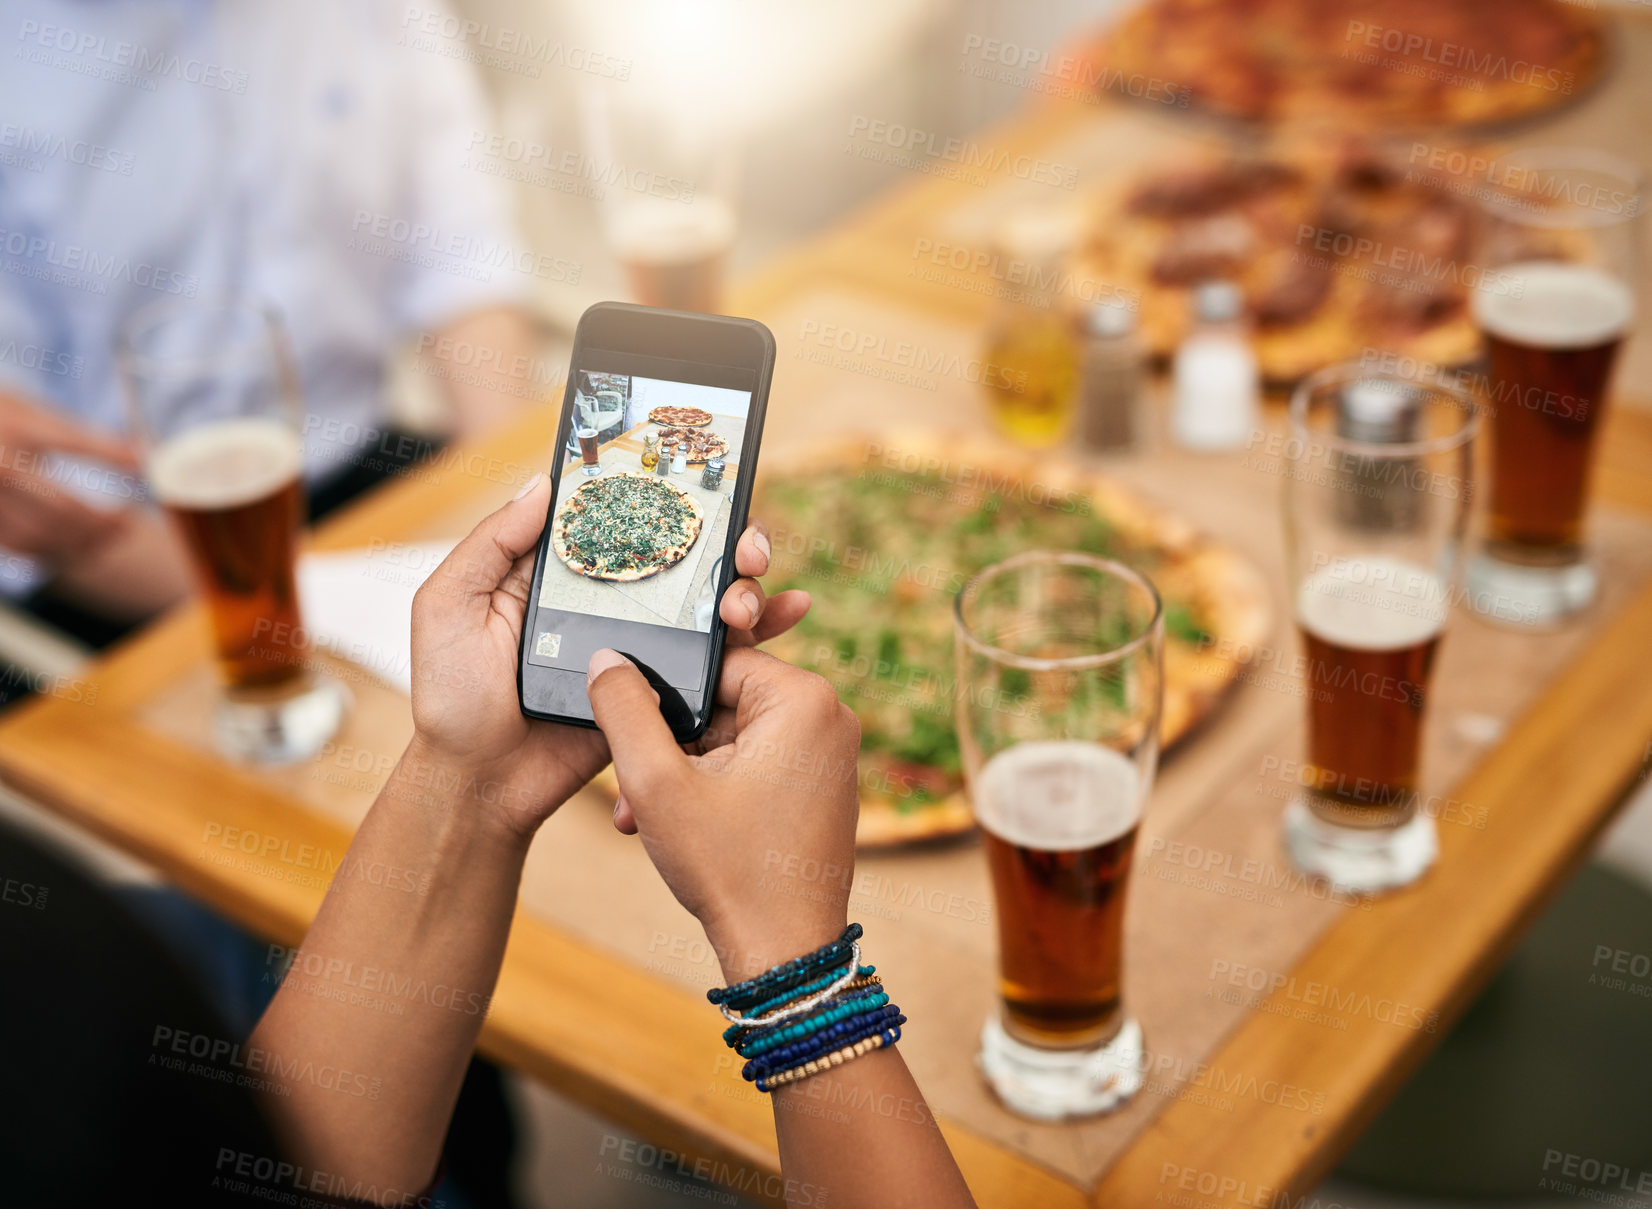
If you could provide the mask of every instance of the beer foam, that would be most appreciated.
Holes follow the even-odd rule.
[[[301,473],[303,457],[301,443],[289,427],[278,420],[256,417],[225,419],[192,428],[161,444],[149,458],[148,475],[157,497],[168,506],[208,510],[220,510],[245,505],[270,496]]]
[[[1010,844],[1039,851],[1072,851],[1096,847],[1120,838],[1139,822],[1143,808],[1141,776],[1134,762],[1117,751],[1081,740],[1026,742],[999,753],[986,763],[975,783],[976,814],[981,827]]]
[[[716,198],[706,197],[687,204],[655,198],[639,198],[628,202],[613,214],[609,234],[614,251],[622,261],[650,264],[676,264],[709,258],[726,251],[733,241],[736,227],[734,215],[728,205]]]
[[[1510,342],[1538,348],[1555,349],[1590,348],[1609,342],[1627,330],[1634,310],[1633,297],[1627,285],[1604,270],[1588,265],[1549,261],[1529,261],[1508,265],[1499,271],[1510,287],[1506,292],[1477,291],[1473,302],[1477,321],[1489,334]]]
[[[1324,641],[1345,648],[1369,650],[1397,650],[1426,642],[1443,629],[1449,606],[1445,584],[1438,575],[1408,561],[1384,556],[1342,560],[1309,576],[1300,586],[1297,597],[1297,620],[1304,629]]]

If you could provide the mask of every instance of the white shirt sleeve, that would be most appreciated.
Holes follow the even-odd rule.
[[[515,197],[508,182],[465,165],[475,144],[498,131],[498,121],[470,62],[440,54],[403,52],[397,87],[405,99],[403,135],[407,141],[409,195],[402,213],[438,233],[428,262],[404,264],[404,284],[391,301],[394,323],[403,332],[428,332],[470,312],[493,306],[529,304],[541,277],[540,260],[525,244],[515,223]],[[447,4],[437,1],[420,6],[423,13],[446,13]]]

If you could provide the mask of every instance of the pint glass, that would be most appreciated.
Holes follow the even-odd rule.
[[[1591,470],[1613,366],[1631,322],[1641,193],[1638,169],[1600,151],[1549,147],[1516,153],[1498,160],[1478,215],[1477,256],[1483,272],[1472,302],[1486,353],[1483,386],[1490,460],[1490,495],[1485,545],[1468,568],[1473,599],[1493,619],[1524,625],[1549,625],[1586,606],[1596,594],[1596,575],[1587,558],[1584,529]]]
[[[740,178],[740,157],[736,135],[697,109],[690,98],[663,110],[627,96],[633,86],[617,89],[593,80],[578,96],[587,158],[591,169],[602,174],[601,213],[606,240],[625,271],[632,298],[647,306],[711,313],[721,310],[728,263],[738,230],[736,202]]]
[[[298,386],[282,330],[274,315],[252,305],[203,303],[180,299],[156,303],[139,311],[125,330],[117,355],[153,491],[187,545],[211,621],[224,692],[216,716],[216,740],[224,754],[267,762],[286,762],[311,756],[337,730],[344,706],[343,688],[307,667],[295,572],[296,545],[303,518],[303,444],[298,428]]]
[[[1454,595],[1473,492],[1473,442],[1479,419],[1468,395],[1437,381],[1376,373],[1352,363],[1323,370],[1301,383],[1291,402],[1284,512],[1290,593],[1303,646],[1308,750],[1301,794],[1286,807],[1286,843],[1298,866],[1349,892],[1370,892],[1410,883],[1432,864],[1438,847],[1432,818],[1417,809],[1419,756],[1433,663]]]
[[[1135,839],[1156,770],[1162,691],[1163,618],[1156,590],[1146,579],[1120,564],[1082,554],[1029,552],[987,568],[966,583],[956,603],[957,719],[964,766],[993,884],[999,928],[999,1008],[983,1026],[979,1063],[988,1083],[1011,1110],[1045,1120],[1108,1111],[1131,1097],[1141,1084],[1142,1032],[1125,1010],[1122,973],[1125,908]]]

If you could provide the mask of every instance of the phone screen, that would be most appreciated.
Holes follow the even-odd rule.
[[[694,692],[704,688],[719,593],[731,578],[736,497],[756,381],[753,370],[590,349],[571,370],[550,521],[542,538],[540,578],[524,649],[527,664],[582,675],[594,650],[609,646],[643,663],[673,688]],[[716,457],[723,462],[720,476],[706,465]]]

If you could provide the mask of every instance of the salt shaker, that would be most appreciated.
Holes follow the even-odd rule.
[[[1244,445],[1259,423],[1260,380],[1257,361],[1242,320],[1242,297],[1237,286],[1227,281],[1210,281],[1199,286],[1195,294],[1196,323],[1175,353],[1171,431],[1179,444],[1198,450],[1234,449]]]

